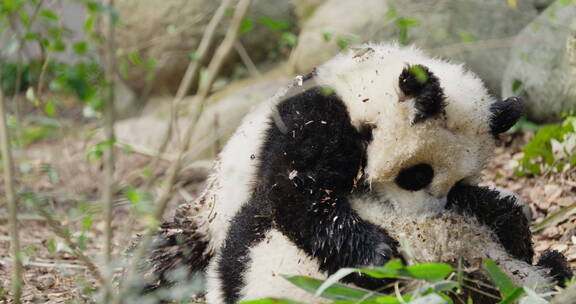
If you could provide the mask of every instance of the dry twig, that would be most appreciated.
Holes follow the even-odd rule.
[[[5,184],[5,195],[9,210],[9,227],[11,243],[11,250],[13,262],[12,265],[12,284],[13,302],[17,304],[20,302],[22,279],[22,265],[19,257],[20,255],[20,246],[18,229],[17,206],[17,201],[14,184],[14,175],[13,164],[10,141],[6,120],[6,115],[3,92],[0,88],[0,125],[1,151],[2,155]]]
[[[114,22],[112,19],[112,14],[108,12],[106,20],[106,31],[105,58],[106,92],[104,111],[104,118],[105,122],[104,127],[105,139],[109,144],[105,146],[104,153],[104,167],[102,197],[102,201],[104,205],[105,229],[104,258],[107,272],[111,269],[112,241],[113,235],[112,226],[113,212],[114,174],[114,121],[115,117],[114,108],[114,82],[115,60],[114,35]],[[106,6],[112,9],[114,4],[114,0],[108,0]]]

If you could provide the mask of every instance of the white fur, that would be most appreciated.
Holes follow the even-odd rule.
[[[373,140],[368,149],[368,161],[365,173],[373,191],[389,204],[394,214],[401,216],[414,216],[436,213],[444,208],[447,192],[458,181],[463,179],[477,181],[481,170],[493,151],[494,141],[489,131],[490,105],[493,101],[479,79],[460,65],[426,56],[419,50],[391,45],[363,45],[360,52],[350,51],[337,56],[318,68],[312,83],[332,88],[347,106],[353,124],[357,127],[364,123],[370,123],[376,126],[373,132]],[[249,114],[221,153],[208,187],[196,205],[198,209],[196,220],[205,225],[210,242],[209,249],[216,254],[208,268],[208,303],[222,303],[220,282],[216,274],[216,266],[219,259],[219,250],[225,238],[230,220],[248,199],[251,192],[264,133],[275,113],[272,109],[282,98],[303,90],[301,79],[297,79],[296,90],[285,90],[257,107],[253,113]],[[247,275],[244,299],[266,296],[294,296],[298,291],[280,278],[278,274],[309,273],[318,266],[278,232],[273,230],[268,236],[269,243],[262,243],[250,249],[253,262]],[[411,124],[414,114],[414,100],[403,96],[398,86],[398,79],[402,69],[407,65],[422,64],[438,77],[447,101],[445,113],[434,119],[428,119],[415,125]],[[428,163],[434,168],[435,174],[432,184],[423,190],[411,192],[400,188],[392,181],[401,169],[420,163]],[[373,206],[366,202],[366,206],[358,203],[356,207],[369,213],[375,213]],[[437,233],[451,227],[438,226]]]

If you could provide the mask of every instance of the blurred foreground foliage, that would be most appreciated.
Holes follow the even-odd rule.
[[[470,286],[476,281],[464,277],[462,268],[454,269],[451,265],[440,263],[424,263],[407,266],[398,260],[392,260],[383,266],[370,269],[360,269],[348,268],[340,270],[326,280],[320,280],[304,276],[284,276],[284,278],[293,284],[319,297],[330,300],[332,304],[425,304],[452,304],[456,302],[448,295],[460,295],[463,289]],[[500,299],[499,304],[513,303],[532,304],[545,304],[550,303],[545,299],[550,293],[540,294],[526,286],[516,286],[508,276],[491,260],[485,260],[483,270],[489,277],[494,287],[498,290]],[[379,279],[388,278],[402,281],[417,287],[412,293],[401,293],[398,285],[393,283],[383,288],[387,294],[377,291],[371,291],[340,284],[338,280],[354,272],[358,272]],[[244,302],[241,304],[305,304],[288,299],[270,299],[264,299]],[[468,304],[473,304],[472,299],[462,299]]]

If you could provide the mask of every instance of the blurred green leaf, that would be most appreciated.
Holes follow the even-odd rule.
[[[459,33],[460,39],[464,42],[475,42],[477,40],[475,36],[470,33],[466,32],[461,32]]]
[[[88,16],[85,21],[83,27],[84,32],[88,33],[92,32],[94,25],[96,17],[92,14]]]
[[[398,16],[398,14],[395,6],[391,4],[390,4],[387,12],[386,13],[384,17],[391,20],[396,19]]]
[[[268,298],[270,299],[265,299],[246,301],[241,302],[238,304],[303,304],[305,303],[299,302],[298,302],[286,299],[274,299]]]
[[[411,65],[409,69],[410,73],[415,76],[416,80],[421,84],[425,84],[428,79],[428,75],[421,65]]]
[[[87,238],[85,234],[83,232],[77,239],[77,246],[82,250],[86,250],[87,242]]]
[[[18,13],[20,21],[25,25],[29,25],[30,21],[31,21],[30,16],[26,10],[20,10]]]
[[[508,297],[515,293],[517,288],[513,283],[509,277],[498,267],[494,261],[490,260],[486,260],[484,263],[484,268],[488,274],[492,281],[496,286],[504,298]]]
[[[281,44],[293,48],[296,46],[297,42],[297,35],[291,32],[283,32],[281,36]]]
[[[516,301],[520,299],[520,298],[524,293],[524,292],[523,288],[519,287],[521,288],[516,288],[507,296],[501,301],[500,300],[499,304],[511,304],[516,303]]]
[[[42,36],[39,33],[35,32],[29,32],[24,36],[24,40],[29,41],[33,40],[37,40]]]
[[[513,94],[518,95],[522,86],[522,81],[517,79],[514,79],[512,86],[512,90]]]
[[[74,43],[73,47],[76,54],[81,55],[85,55],[87,51],[88,45],[86,41],[80,41],[75,43]]]
[[[50,10],[44,9],[40,11],[39,16],[49,20],[56,21],[60,20],[59,19],[57,15],[52,11]]]
[[[334,284],[329,287],[325,289],[321,295],[322,297],[334,300],[356,300],[374,298],[378,295],[371,295],[370,296],[371,292],[339,284]],[[324,281],[312,278],[305,276],[285,276],[283,277],[293,284],[311,293],[315,293],[316,290],[321,286]]]
[[[58,39],[57,39],[53,41],[48,45],[48,50],[54,52],[62,52],[66,50],[66,45],[62,40]]]
[[[447,264],[435,263],[419,264],[407,266],[403,266],[400,260],[394,260],[381,267],[377,267],[370,269],[360,269],[359,271],[376,278],[395,278],[406,277],[434,282],[444,280],[453,270],[452,266]]]
[[[92,161],[96,161],[100,160],[104,153],[104,149],[108,147],[112,147],[116,143],[113,141],[102,141],[100,142],[95,144],[90,148],[86,154],[86,158]]]
[[[398,31],[398,39],[400,44],[405,45],[409,43],[408,32],[409,27],[412,27],[418,25],[418,21],[414,19],[408,18],[400,17],[396,19],[396,24]]]
[[[326,30],[322,32],[322,36],[324,41],[326,42],[330,42],[332,38],[332,33],[329,31]]]
[[[142,59],[140,57],[139,53],[136,51],[134,51],[130,53],[129,56],[131,63],[136,66],[142,65]]]
[[[87,231],[90,230],[91,227],[93,222],[93,216],[91,215],[87,215],[89,216],[84,217],[82,221],[82,229],[83,231]]]
[[[56,109],[55,104],[51,101],[47,101],[44,106],[44,110],[45,114],[51,117],[55,115]]]
[[[50,255],[55,255],[57,251],[56,244],[54,238],[50,238],[46,243],[46,248]]]
[[[348,43],[349,45],[348,41],[347,41],[343,39],[338,39],[337,42],[337,46],[339,47],[340,51],[344,51],[348,49]]]
[[[41,167],[41,171],[47,175],[50,181],[50,183],[55,184],[57,184],[59,180],[59,176],[58,169],[52,165],[50,164],[43,164]]]
[[[274,31],[285,31],[289,29],[291,24],[287,21],[281,20],[276,20],[268,16],[264,16],[259,19],[259,20],[264,26]]]
[[[248,17],[246,17],[240,26],[239,31],[240,34],[244,34],[249,32],[253,29],[254,25],[254,22],[252,18]]]

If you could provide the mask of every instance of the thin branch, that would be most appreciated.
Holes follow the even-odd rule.
[[[539,223],[535,224],[531,227],[531,233],[535,233],[551,225],[559,222],[565,219],[576,211],[576,202],[574,202],[569,205],[549,215],[541,221]]]
[[[185,156],[188,151],[192,134],[198,122],[198,118],[202,112],[208,95],[225,59],[230,53],[238,36],[239,29],[244,17],[250,6],[252,0],[240,0],[237,6],[229,28],[224,39],[217,49],[213,57],[208,66],[206,79],[201,83],[197,94],[194,99],[198,104],[198,110],[194,112],[184,138],[184,144],[181,146],[177,157],[168,170],[167,179],[162,185],[161,192],[155,203],[157,207],[154,217],[157,221],[161,220],[172,192],[173,186],[179,173]],[[152,237],[156,231],[156,228],[150,228],[143,237],[138,247],[134,252],[126,272],[126,277],[121,292],[114,303],[122,303],[122,298],[134,278],[138,264],[143,257],[151,241]]]
[[[104,167],[102,197],[101,199],[104,205],[105,229],[104,259],[106,266],[106,271],[109,272],[111,268],[111,262],[113,233],[112,229],[113,209],[114,179],[114,144],[115,139],[114,132],[114,98],[115,100],[114,89],[115,55],[114,36],[114,21],[111,13],[107,13],[105,18],[106,22],[105,45],[105,70],[106,92],[104,110],[104,121],[105,119],[104,130],[106,140],[109,144],[105,146],[104,155]],[[108,0],[106,6],[112,11],[114,4],[114,0]]]
[[[242,61],[252,76],[261,76],[261,74],[257,67],[252,60],[240,40],[237,40],[234,46]]]
[[[6,115],[3,92],[0,88],[0,132],[2,159],[3,160],[5,185],[5,194],[9,210],[9,228],[11,241],[10,245],[13,262],[12,265],[12,281],[13,303],[20,304],[22,278],[22,265],[20,259],[20,245],[18,229],[17,206],[17,199],[15,194],[14,179],[14,172],[9,133],[8,132],[6,120]]]
[[[216,29],[221,22],[225,14],[227,8],[230,6],[231,0],[223,0],[211,19],[207,26],[204,34],[194,56],[191,60],[181,81],[175,97],[172,102],[171,107],[170,118],[167,130],[162,143],[156,156],[153,160],[150,166],[151,172],[155,172],[158,166],[160,159],[172,137],[175,120],[177,116],[177,111],[183,99],[190,90],[197,78],[199,67],[205,59],[216,33]],[[147,192],[154,180],[154,175],[152,174],[149,179],[145,182],[144,188]]]
[[[57,268],[76,269],[84,270],[88,268],[87,267],[82,265],[75,264],[61,263],[48,263],[42,262],[28,261],[27,263],[26,261],[26,266],[30,266],[46,268]],[[9,263],[3,260],[0,260],[0,265],[5,265]]]

